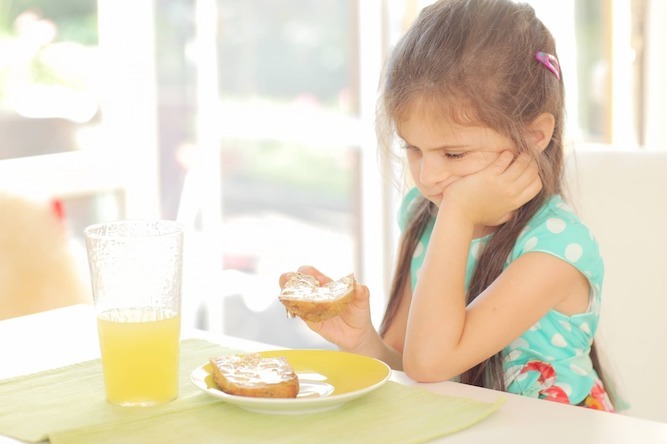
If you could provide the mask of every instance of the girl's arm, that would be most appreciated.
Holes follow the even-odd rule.
[[[419,381],[441,381],[458,375],[501,350],[564,299],[562,295],[588,291],[587,281],[574,267],[552,256],[541,253],[526,254],[514,262],[467,308],[464,279],[469,247],[476,226],[495,226],[508,220],[514,211],[538,193],[541,187],[535,164],[526,156],[519,156],[513,163],[511,154],[502,153],[491,165],[481,172],[458,180],[448,187],[442,200],[419,279],[412,298],[407,324],[403,361],[404,371],[412,378]]]

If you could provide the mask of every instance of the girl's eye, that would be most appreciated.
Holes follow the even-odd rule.
[[[418,152],[419,150],[420,149],[412,145],[406,144],[405,144],[402,146],[404,150],[411,152]]]
[[[443,154],[446,158],[454,160],[463,158],[465,154],[466,153],[458,153],[444,152]]]

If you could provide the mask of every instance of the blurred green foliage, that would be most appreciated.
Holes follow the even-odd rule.
[[[251,177],[255,177],[312,190],[316,190],[330,197],[345,198],[352,192],[353,176],[344,172],[350,168],[354,149],[344,147],[334,150],[315,150],[311,147],[291,143],[275,141],[264,141],[257,143],[240,143],[233,148],[237,156],[242,158],[243,171],[239,173]]]
[[[19,15],[26,11],[33,11],[43,18],[50,20],[56,24],[58,30],[57,41],[72,41],[86,45],[96,45],[98,40],[97,27],[97,0],[0,0],[0,35],[14,35],[14,22]]]

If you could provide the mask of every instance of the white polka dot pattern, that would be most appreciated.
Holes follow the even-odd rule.
[[[552,336],[551,340],[551,344],[557,347],[562,347],[560,348],[568,347],[568,344],[569,345],[561,333],[557,333]]]
[[[525,249],[529,251],[534,249],[537,245],[538,243],[538,239],[535,237],[531,237],[531,238],[527,240],[524,246]]]
[[[570,396],[572,392],[572,388],[569,384],[565,383],[556,383],[558,384],[554,384],[559,387],[569,396]]]
[[[573,243],[568,245],[565,250],[565,257],[572,263],[576,263],[580,259],[583,254],[583,250],[580,244]]]
[[[418,258],[422,257],[425,253],[425,249],[424,244],[420,241],[417,245],[415,249],[413,254],[413,258]]]
[[[546,222],[547,229],[551,232],[555,234],[557,234],[561,233],[565,230],[567,226],[565,221],[559,218],[549,218]]]

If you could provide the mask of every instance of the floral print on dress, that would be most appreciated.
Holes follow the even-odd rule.
[[[570,400],[565,390],[555,384],[556,380],[556,373],[552,365],[548,363],[539,361],[530,361],[524,365],[519,374],[524,374],[528,372],[537,372],[539,375],[537,379],[539,386],[539,398],[569,404]]]
[[[519,374],[523,375],[532,372],[536,372],[538,376],[536,380],[539,386],[538,398],[566,404],[571,404],[570,399],[565,389],[557,384],[557,376],[556,371],[552,365],[548,363],[539,361],[530,361],[524,365]],[[614,408],[607,393],[599,380],[596,380],[590,392],[586,397],[579,405],[585,407],[603,411],[614,412]]]
[[[603,411],[616,412],[607,393],[601,383],[598,379],[594,385],[592,389],[590,394],[584,399],[580,405],[585,407]]]

